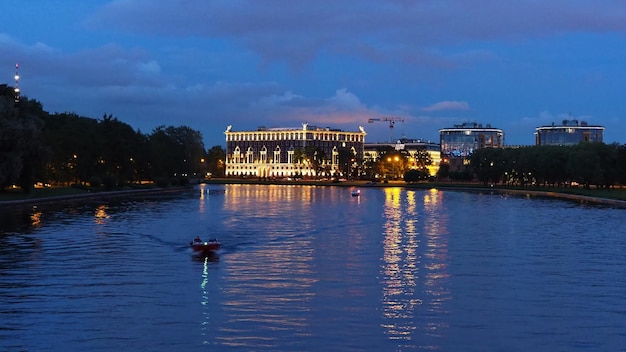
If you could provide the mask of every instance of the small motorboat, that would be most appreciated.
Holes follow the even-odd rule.
[[[358,189],[354,189],[356,190],[352,190],[351,195],[356,197],[360,196],[360,190]]]
[[[221,243],[216,239],[211,239],[207,241],[203,241],[197,236],[190,244],[191,249],[194,255],[198,255],[211,253],[216,251],[221,248]]]

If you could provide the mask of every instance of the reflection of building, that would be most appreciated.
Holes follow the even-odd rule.
[[[477,149],[488,147],[497,148],[502,148],[504,145],[504,133],[502,129],[493,128],[488,123],[485,128],[481,124],[475,123],[465,123],[449,128],[439,129],[440,137],[441,157],[450,162],[450,170],[458,170],[471,154]]]
[[[281,177],[302,176],[316,176],[317,174],[312,162],[298,158],[310,147],[320,150],[324,160],[317,160],[318,164],[334,175],[339,169],[340,154],[349,152],[358,164],[362,158],[364,141],[366,133],[361,126],[359,132],[349,132],[337,129],[315,127],[304,123],[301,128],[269,128],[261,127],[254,131],[232,131],[230,125],[225,132],[226,138],[226,167],[225,171],[227,176]]]
[[[595,126],[590,125],[585,121],[571,120],[563,120],[563,125],[555,125],[553,122],[551,126],[544,126],[536,128],[535,137],[535,145],[574,145],[583,142],[603,142],[604,127],[595,125]]]
[[[425,150],[430,157],[432,164],[427,167],[431,176],[435,176],[439,168],[441,157],[440,148],[439,144],[421,140],[402,138],[395,143],[369,143],[364,145],[364,161],[376,161],[379,157],[379,151],[385,147],[391,147],[395,150],[405,150],[409,155],[409,162],[408,167],[413,168],[417,166],[415,155],[421,150]]]

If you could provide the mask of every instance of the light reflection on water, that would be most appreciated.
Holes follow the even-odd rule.
[[[441,215],[443,193],[436,190],[426,192],[404,191],[398,188],[386,188],[384,208],[385,217],[384,230],[385,237],[382,269],[384,274],[383,285],[383,325],[390,339],[402,341],[399,345],[407,349],[417,348],[431,350],[439,348],[434,339],[442,336],[447,325],[445,321],[445,302],[451,298],[448,279],[450,275],[446,272],[447,230],[445,226],[446,217]],[[417,321],[423,322],[418,326]]]
[[[157,200],[83,204],[63,209],[34,208],[22,213],[0,215],[0,350],[121,350],[247,351],[252,350],[298,351],[517,350],[614,350],[626,344],[623,326],[626,312],[619,308],[626,298],[626,243],[623,210],[582,206],[566,202],[443,191],[393,188],[363,188],[360,197],[353,197],[348,188],[238,185],[201,185],[188,194]],[[187,243],[197,235],[219,238],[224,248],[211,257],[191,258]],[[593,331],[582,336],[575,331]]]

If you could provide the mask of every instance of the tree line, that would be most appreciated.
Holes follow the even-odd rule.
[[[532,146],[516,148],[485,148],[476,150],[471,156],[468,171],[477,179],[485,184],[500,184],[518,186],[538,186],[565,187],[575,185],[580,185],[586,188],[609,188],[616,185],[626,185],[626,146],[615,143],[611,144],[584,142],[576,145],[566,146]]]
[[[224,177],[225,151],[219,144],[206,151],[201,133],[187,126],[157,126],[150,134],[145,134],[109,114],[105,114],[99,119],[80,116],[74,113],[47,113],[38,101],[23,97],[15,104],[13,88],[0,84],[0,192],[16,185],[25,192],[30,192],[34,184],[102,186],[109,188],[136,184],[142,181],[152,181],[161,186],[186,183],[191,178],[202,178],[209,174]],[[532,146],[516,148],[484,148],[474,151],[465,170],[451,172],[445,163],[441,164],[437,177],[455,180],[478,180],[486,184],[500,184],[516,186],[542,186],[561,187],[579,184],[585,187],[609,188],[615,185],[626,185],[626,145],[597,143],[583,143],[572,146]],[[341,150],[338,160],[341,174],[351,178],[368,178],[403,179],[408,182],[418,182],[429,178],[427,168],[432,162],[425,149],[410,157],[407,151],[381,147],[377,159],[358,163],[359,158],[347,150]],[[328,173],[322,161],[327,157],[320,148],[308,148],[298,151],[294,158],[300,162],[307,160],[320,176]]]
[[[58,185],[78,185],[103,186],[109,188],[135,184],[146,180],[155,182],[161,186],[186,183],[191,178],[203,178],[209,173],[218,176],[224,175],[225,150],[220,146],[215,146],[206,151],[201,133],[187,126],[158,126],[151,133],[145,134],[109,114],[97,119],[80,116],[74,113],[47,113],[38,101],[22,97],[18,102],[14,102],[13,88],[0,84],[0,192],[12,186],[17,186],[27,193],[31,191],[35,183]]]

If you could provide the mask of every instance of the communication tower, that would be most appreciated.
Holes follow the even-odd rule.
[[[20,79],[19,72],[19,65],[20,64],[16,63],[15,68],[16,69],[15,76],[14,98],[14,102],[16,106],[19,104],[20,97],[19,80]]]

